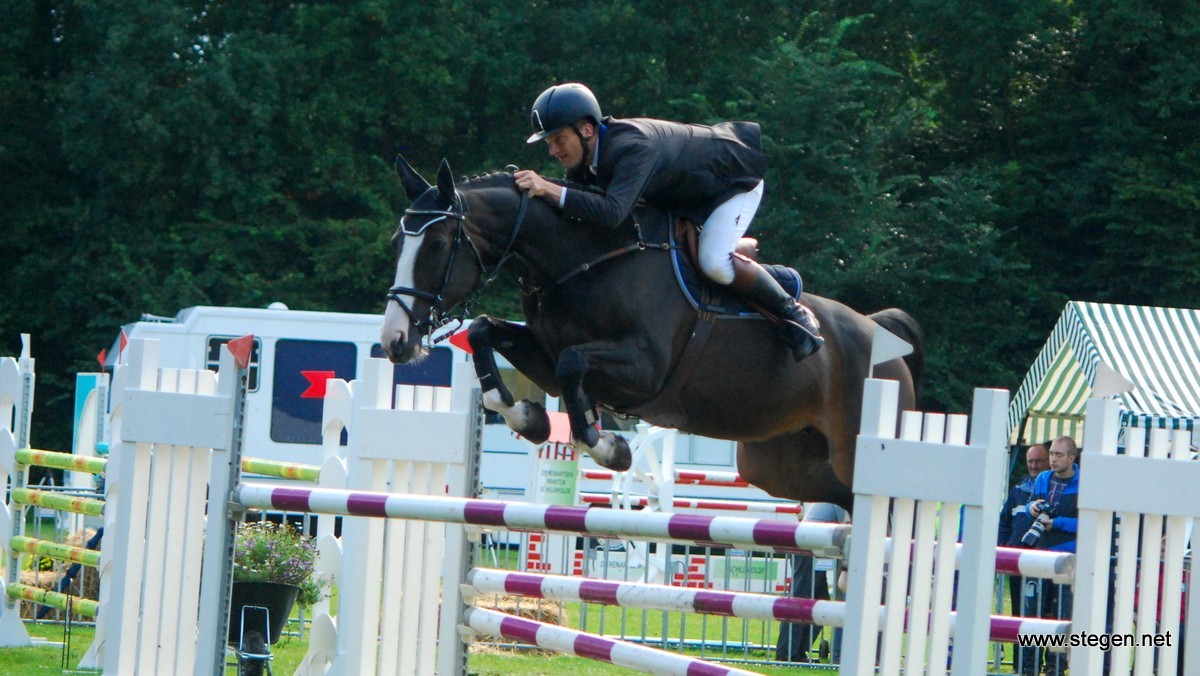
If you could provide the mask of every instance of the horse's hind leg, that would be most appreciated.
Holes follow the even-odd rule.
[[[830,461],[828,443],[823,434],[811,427],[764,441],[746,442],[738,445],[738,470],[743,479],[774,496],[792,500],[814,502],[830,502],[851,511],[853,504],[853,493],[850,487],[839,480]]]
[[[548,416],[543,405],[526,399],[517,402],[502,380],[494,358],[494,350],[499,350],[517,369],[547,391],[555,392],[553,376],[554,365],[526,326],[482,316],[473,321],[468,330],[468,341],[472,348],[472,360],[482,388],[484,406],[502,416],[511,429],[535,444],[544,443],[550,436],[550,425]]]

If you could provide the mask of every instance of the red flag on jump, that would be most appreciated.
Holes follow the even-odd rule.
[[[240,368],[248,368],[252,351],[254,338],[251,333],[246,335],[229,341],[227,344],[230,351]]]

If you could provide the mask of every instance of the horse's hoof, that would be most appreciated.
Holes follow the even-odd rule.
[[[628,471],[632,465],[632,455],[630,447],[627,441],[623,436],[610,432],[603,432],[596,444],[589,452],[593,459],[601,466],[614,471]]]
[[[516,432],[534,444],[540,445],[548,441],[551,432],[550,419],[543,405],[529,400],[522,400],[515,408],[521,411],[523,422],[520,429],[514,428]]]

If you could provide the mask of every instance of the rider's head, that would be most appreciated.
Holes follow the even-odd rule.
[[[602,118],[600,107],[595,96],[586,86],[576,83],[567,83],[549,87],[535,100],[531,112],[531,124],[534,133],[526,139],[528,144],[546,140],[549,145],[551,154],[569,169],[579,166]]]

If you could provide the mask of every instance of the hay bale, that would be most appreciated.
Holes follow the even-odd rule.
[[[478,607],[496,611],[523,618],[555,625],[562,625],[563,615],[563,606],[561,602],[525,598],[513,596],[491,595],[478,598],[475,604]],[[470,652],[485,654],[510,654],[516,652],[539,655],[552,655],[557,653],[542,649],[516,648],[507,648],[497,645],[496,641],[503,640],[490,637],[482,637],[470,647]]]
[[[556,625],[562,625],[563,606],[561,602],[510,596],[495,595],[483,597],[476,602],[476,606],[523,618]]]
[[[30,586],[52,591],[58,591],[57,586],[71,563],[56,561],[53,570],[21,570],[19,578],[21,583]],[[98,571],[87,566],[81,566],[79,572],[73,579],[70,585],[62,592],[85,599],[98,600],[99,582]],[[94,528],[70,534],[64,543],[72,546],[83,547],[95,534]],[[44,606],[24,601],[21,605],[21,618],[34,619]],[[48,618],[62,620],[64,613],[56,609],[51,609]],[[72,621],[92,621],[93,618],[74,615]]]

